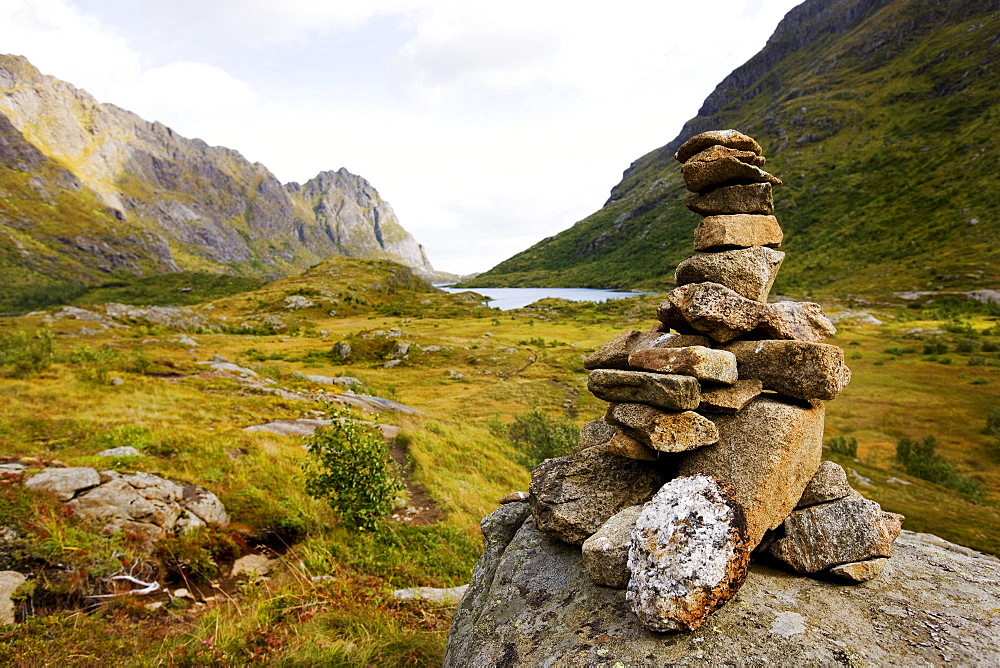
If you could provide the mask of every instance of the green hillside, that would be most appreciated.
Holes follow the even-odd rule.
[[[980,289],[1000,286],[1000,199],[995,192],[999,166],[995,136],[1000,125],[997,47],[1000,37],[1000,4],[994,0],[965,0],[945,3],[922,0],[808,0],[786,16],[761,52],[726,78],[673,141],[633,162],[600,211],[476,277],[476,286],[577,286],[662,289],[671,286],[675,264],[691,254],[692,230],[701,218],[683,207],[684,184],[673,152],[689,136],[710,129],[735,128],[758,139],[768,159],[767,169],[785,182],[775,191],[776,213],[785,233],[784,248],[788,253],[774,292],[875,292],[909,289]]]

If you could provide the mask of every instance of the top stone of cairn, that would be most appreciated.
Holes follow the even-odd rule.
[[[763,153],[761,146],[751,137],[733,129],[727,130],[716,130],[704,132],[692,137],[680,146],[674,156],[677,160],[683,163],[696,154],[712,146],[719,145],[738,150],[751,152],[759,156]]]

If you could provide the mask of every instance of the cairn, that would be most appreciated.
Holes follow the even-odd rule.
[[[575,454],[545,461],[533,471],[529,501],[536,528],[582,549],[584,568],[595,583],[627,590],[626,598],[641,624],[656,631],[692,631],[736,593],[746,578],[751,554],[768,555],[796,572],[860,583],[880,575],[903,520],[852,490],[840,465],[821,461],[825,402],[836,398],[852,377],[839,347],[820,342],[836,332],[817,303],[766,302],[785,253],[779,250],[783,237],[773,210],[772,188],[782,182],[762,168],[766,161],[756,140],[734,130],[704,132],[688,140],[677,151],[687,189],[686,206],[703,217],[694,234],[694,255],[677,265],[676,286],[656,311],[658,321],[650,331],[626,330],[585,359],[591,393],[610,404],[604,417],[583,426]]]

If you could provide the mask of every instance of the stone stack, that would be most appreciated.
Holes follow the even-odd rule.
[[[817,303],[766,302],[785,254],[779,250],[783,236],[773,212],[772,188],[782,182],[762,169],[766,161],[756,140],[734,130],[703,132],[684,143],[676,152],[689,194],[685,205],[704,218],[695,231],[694,255],[677,265],[675,288],[657,310],[658,322],[648,331],[626,330],[585,359],[591,393],[609,403],[605,417],[584,426],[574,455],[544,461],[533,473],[528,502],[537,528],[568,543],[582,545],[584,567],[595,583],[626,589],[631,609],[643,625],[656,631],[693,630],[737,592],[746,577],[750,553],[767,554],[796,571],[860,583],[882,572],[902,521],[849,488],[842,468],[821,460],[825,401],[836,398],[852,377],[840,348],[820,342],[836,332]]]

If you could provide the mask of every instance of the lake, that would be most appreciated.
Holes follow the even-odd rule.
[[[647,293],[581,288],[454,288],[447,285],[438,285],[439,289],[452,293],[472,291],[490,298],[488,305],[492,308],[497,308],[504,311],[523,307],[545,298],[557,298],[573,301],[583,301],[600,302],[612,299],[619,299]]]

